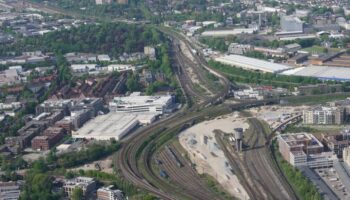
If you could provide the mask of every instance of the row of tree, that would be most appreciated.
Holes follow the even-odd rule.
[[[321,200],[323,199],[319,192],[318,191],[315,185],[304,176],[301,171],[291,165],[286,161],[282,158],[281,154],[278,151],[278,145],[276,141],[276,140],[271,144],[273,145],[272,150],[273,148],[273,152],[278,164],[282,170],[288,181],[292,186],[294,190],[297,194],[300,199],[305,200]]]
[[[210,66],[222,72],[227,75],[230,80],[235,82],[248,83],[260,85],[270,85],[280,87],[289,88],[291,89],[296,86],[303,85],[321,83],[318,79],[310,77],[294,76],[281,75],[272,73],[263,73],[247,70],[240,68],[227,65],[211,60],[209,63]]]

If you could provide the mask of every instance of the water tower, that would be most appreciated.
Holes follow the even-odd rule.
[[[238,151],[242,151],[243,135],[243,128],[235,128],[234,131],[234,135],[236,142],[236,150]]]

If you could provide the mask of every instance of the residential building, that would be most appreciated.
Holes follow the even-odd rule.
[[[98,55],[97,57],[98,61],[103,62],[110,62],[111,60],[111,58],[106,54],[101,54],[103,55]]]
[[[144,54],[150,58],[151,60],[155,60],[156,58],[156,49],[153,47],[149,46],[145,46],[144,49]]]
[[[36,113],[37,115],[43,113],[43,112],[50,113],[56,110],[63,110],[64,114],[65,115],[69,115],[69,111],[70,109],[74,104],[73,100],[69,99],[62,99],[60,100],[47,100],[42,103],[36,107]]]
[[[110,4],[112,3],[112,0],[95,0],[96,5]]]
[[[343,152],[344,149],[349,147],[350,145],[350,134],[348,129],[344,129],[340,134],[336,135],[323,135],[322,138],[322,142],[341,159]]]
[[[84,198],[88,197],[95,191],[96,187],[96,183],[94,179],[89,177],[75,177],[77,178],[70,179],[65,181],[63,186],[65,194],[70,198],[75,188],[80,188],[82,189]]]
[[[20,187],[18,183],[16,182],[0,182],[0,199],[3,200],[15,200],[19,199],[20,195]]]
[[[17,84],[21,82],[21,78],[18,73],[16,69],[7,69],[9,70],[0,71],[0,86],[7,85],[12,85]]]
[[[111,186],[107,187],[103,187],[98,189],[97,192],[97,200],[125,200],[126,198],[124,196],[123,192],[120,190],[116,190],[112,189],[113,187],[114,186]]]
[[[70,66],[73,72],[78,73],[87,73],[93,71],[97,71],[99,69],[97,65],[95,64],[74,64]]]
[[[327,125],[336,124],[340,125],[345,123],[346,112],[345,108],[341,107],[322,107],[318,106],[307,110],[303,110],[303,123],[306,124],[322,124]]]
[[[31,141],[32,145],[32,149],[37,150],[45,151],[49,150],[55,145],[64,137],[65,133],[65,129],[58,127],[48,127],[50,128],[46,129],[42,135],[34,137],[35,138]]]
[[[41,121],[30,121],[23,127],[17,131],[18,135],[19,136],[5,138],[5,143],[8,148],[14,153],[18,153],[31,145],[31,140],[36,136],[40,134],[47,126],[47,122]]]
[[[70,116],[65,118],[65,119],[70,121],[74,130],[77,130],[84,125],[84,123],[91,119],[91,110],[89,109],[82,109],[84,110],[80,110],[72,111]]]
[[[65,129],[66,133],[70,135],[72,130],[73,130],[73,128],[72,121],[68,118],[69,119],[65,118],[55,123],[55,126],[58,127]]]
[[[350,167],[350,147],[347,147],[343,149],[343,150],[342,156],[344,157],[342,157],[345,164]]]
[[[173,103],[173,98],[171,95],[157,96],[141,96],[141,92],[135,92],[131,94],[129,95],[131,96],[119,97],[115,97],[109,104],[109,108],[113,111],[117,112],[138,113],[152,113],[163,114]]]

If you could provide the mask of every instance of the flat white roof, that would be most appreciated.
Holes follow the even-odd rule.
[[[204,31],[202,34],[202,36],[223,36],[232,35],[236,35],[244,33],[250,34],[254,33],[254,30],[256,29],[250,28],[235,28],[237,29],[227,30],[218,30],[208,31]]]
[[[129,114],[123,114],[111,112],[111,113],[104,115],[100,115],[93,119],[89,121],[81,128],[77,132],[73,134],[73,138],[84,138],[88,139],[93,138],[99,140],[108,140],[114,137],[117,141],[124,136],[128,132],[139,123],[137,115]]]
[[[217,61],[226,64],[243,68],[251,70],[259,70],[265,72],[275,73],[290,69],[290,67],[285,65],[270,62],[258,59],[237,55],[227,55],[214,59]]]
[[[165,105],[170,101],[172,97],[171,95],[155,96],[140,96],[142,95],[138,92],[134,92],[129,95],[131,96],[120,97],[116,97],[112,100],[110,105],[114,103],[120,105]]]
[[[311,66],[307,67],[302,67],[293,69],[286,71],[285,71],[281,74],[288,75],[305,76],[309,77],[313,77],[324,80],[331,80],[346,81],[350,81],[350,68],[348,67],[337,67],[317,66]]]

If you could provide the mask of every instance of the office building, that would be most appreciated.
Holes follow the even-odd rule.
[[[285,33],[302,33],[303,31],[303,23],[298,17],[292,16],[282,16],[281,19],[280,23],[281,27],[281,31]]]
[[[151,113],[162,114],[167,111],[167,110],[173,103],[173,98],[171,95],[157,96],[141,96],[140,92],[135,92],[130,95],[131,96],[121,97],[116,97],[109,103],[109,107],[112,111],[116,112],[135,113]]]
[[[298,133],[294,134],[287,134],[279,135],[278,138],[279,150],[282,155],[282,157],[292,165],[297,167],[302,166],[306,166],[311,168],[328,167],[332,167],[333,163],[336,158],[333,152],[324,152],[324,145],[315,137],[311,134],[305,133]]]

